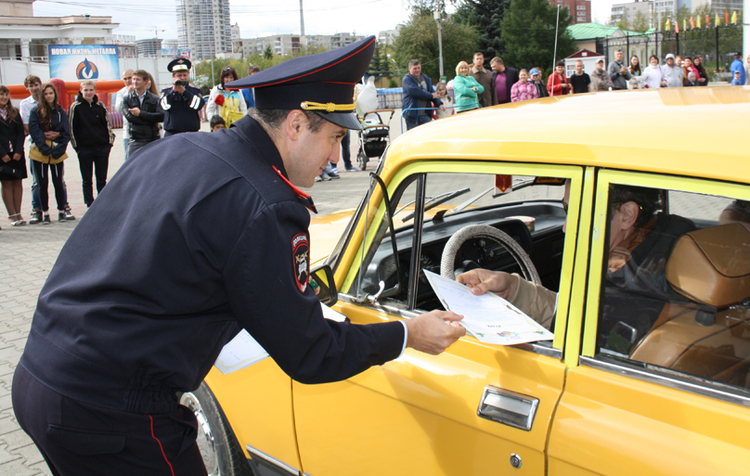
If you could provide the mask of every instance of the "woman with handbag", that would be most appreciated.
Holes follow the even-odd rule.
[[[58,210],[58,221],[65,221],[65,193],[63,181],[64,168],[63,161],[68,157],[66,151],[70,136],[68,115],[58,103],[58,94],[56,89],[52,84],[48,83],[42,86],[42,98],[37,107],[31,111],[29,122],[29,131],[34,144],[30,151],[34,172],[38,180],[40,200],[44,217],[42,224],[50,224],[48,184],[51,174],[54,187]]]
[[[11,103],[9,90],[5,85],[0,85],[0,183],[2,190],[2,198],[7,210],[12,226],[21,226],[27,224],[21,215],[22,195],[23,189],[22,180],[28,176],[24,156],[24,130],[21,116]]]
[[[247,105],[241,92],[237,90],[229,90],[224,87],[225,84],[239,79],[234,68],[230,66],[223,68],[220,78],[220,84],[214,87],[211,92],[206,105],[206,114],[209,120],[215,115],[219,115],[224,119],[227,129],[234,122],[244,117],[247,113]]]

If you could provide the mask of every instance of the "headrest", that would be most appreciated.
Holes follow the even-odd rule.
[[[750,298],[750,231],[738,222],[690,232],[680,238],[670,256],[666,270],[667,281],[676,291],[694,301],[721,309]]]

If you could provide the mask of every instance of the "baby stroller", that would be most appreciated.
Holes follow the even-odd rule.
[[[358,131],[359,135],[360,149],[357,156],[357,162],[361,170],[366,170],[367,163],[370,158],[381,157],[390,141],[389,133],[390,129],[390,122],[395,112],[395,109],[379,109],[366,112],[362,118],[363,129]],[[388,114],[387,121],[382,119]]]

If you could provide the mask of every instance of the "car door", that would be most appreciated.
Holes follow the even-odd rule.
[[[745,277],[750,269],[750,227],[725,222],[726,210],[750,202],[750,186],[655,174],[599,170],[593,219],[584,329],[582,334],[567,333],[566,359],[571,362],[564,391],[551,428],[549,443],[549,474],[647,475],[748,475],[750,408],[749,376],[750,334],[748,301],[750,290]],[[607,288],[618,286],[611,273],[616,266],[609,256],[610,221],[623,200],[615,200],[616,190],[624,185],[661,191],[664,212],[690,221],[695,231],[674,231],[674,243],[667,254],[651,261],[651,272],[663,263],[665,270],[649,274],[666,297],[660,307],[640,306],[645,296],[655,296],[645,287],[631,286],[625,312],[616,313],[617,292]],[[712,292],[716,290],[737,294],[716,300]],[[659,230],[659,218],[652,234]],[[670,224],[670,232],[679,228]]]
[[[384,176],[398,218],[415,210],[420,217],[434,195],[429,192],[430,183],[447,184],[449,189],[462,189],[461,180],[469,173],[484,179],[482,187],[424,213],[428,218],[424,224],[412,224],[411,239],[396,231],[399,249],[420,242],[422,236],[440,237],[451,218],[449,209],[482,191],[487,184],[494,184],[497,175],[571,178],[570,204],[563,251],[560,223],[566,219],[558,197],[539,204],[524,201],[507,205],[509,210],[542,208],[555,210],[562,266],[553,277],[560,282],[554,342],[543,345],[500,346],[481,343],[475,337],[464,337],[438,357],[407,349],[400,358],[342,382],[320,385],[293,384],[295,423],[303,472],[313,475],[401,474],[459,475],[488,474],[546,474],[545,448],[555,409],[564,384],[565,370],[562,355],[569,301],[582,183],[582,168],[505,162],[421,161],[405,166],[391,176]],[[419,292],[416,278],[401,291],[402,299],[385,299],[392,283],[376,299],[377,285],[368,296],[362,293],[361,273],[374,267],[373,256],[391,252],[385,207],[381,192],[376,186],[359,210],[360,216],[340,253],[336,271],[339,301],[335,308],[357,325],[409,318],[425,310],[407,303]],[[405,257],[406,279],[434,261],[424,254],[417,259],[410,255]],[[540,247],[545,246],[542,216],[534,234]],[[482,217],[494,211],[471,204]],[[454,174],[446,180],[430,180],[438,174]]]

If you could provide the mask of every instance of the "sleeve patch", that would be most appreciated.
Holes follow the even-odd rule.
[[[309,243],[307,235],[303,233],[297,235],[292,239],[293,259],[293,265],[296,282],[300,292],[304,293],[308,285],[309,275],[309,266],[310,254]]]

